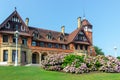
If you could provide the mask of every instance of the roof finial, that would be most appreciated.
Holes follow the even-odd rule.
[[[15,7],[14,6],[15,10],[15,12],[17,8]]]
[[[83,9],[83,19],[87,19],[85,17],[85,9]]]

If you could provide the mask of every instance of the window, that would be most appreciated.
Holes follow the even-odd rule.
[[[44,42],[40,42],[40,47],[44,47]]]
[[[62,45],[62,49],[66,49],[65,45]]]
[[[87,44],[85,47],[85,50],[89,49],[88,48]]]
[[[18,30],[18,25],[16,23],[16,30]]]
[[[14,63],[15,60],[16,50],[12,50],[12,60]]]
[[[52,44],[50,43],[48,43],[48,47],[51,48],[52,48]]]
[[[10,23],[8,22],[5,26],[5,28],[9,29],[10,27]]]
[[[59,40],[60,38],[60,41],[62,41],[64,40],[63,36],[60,36]]]
[[[38,38],[38,32],[34,32],[33,34],[33,38]]]
[[[13,37],[13,43],[16,43],[16,39],[17,38]]]
[[[3,35],[3,42],[8,42],[8,35]]]
[[[21,31],[25,31],[25,27],[21,25]]]
[[[32,46],[36,46],[36,41],[32,41]]]
[[[49,31],[49,34],[47,36],[48,39],[52,39],[52,35]]]
[[[75,47],[76,51],[78,49],[78,45],[76,43]]]
[[[55,44],[55,48],[59,48],[59,44]]]
[[[82,50],[83,49],[83,45],[80,45],[80,49]]]
[[[68,44],[67,46],[66,44],[66,48],[69,49],[70,49]]]
[[[27,39],[25,38],[22,39],[22,44],[25,45],[27,45]]]
[[[8,61],[8,50],[3,50],[3,61]]]
[[[80,32],[76,38],[77,41],[87,41],[87,40],[83,32]]]

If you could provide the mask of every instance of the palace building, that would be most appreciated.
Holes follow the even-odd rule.
[[[65,28],[63,25],[61,28],[61,32],[54,31],[50,30],[43,29],[35,27],[29,26],[29,18],[26,18],[25,23],[17,11],[16,9],[10,16],[6,18],[6,20],[1,23],[0,26],[0,65],[13,65],[15,64],[15,60],[16,50],[17,52],[18,62],[19,65],[32,64],[41,64],[41,60],[43,60],[47,54],[59,54],[68,53],[88,55],[94,56],[96,55],[95,51],[93,47],[92,34],[92,26],[87,19],[80,20],[82,19],[79,16],[78,21],[78,27],[75,28],[77,29],[72,31],[74,32],[68,33],[65,32]],[[19,35],[17,41],[17,50],[16,49],[16,40],[15,33],[16,31],[20,32],[18,33]]]

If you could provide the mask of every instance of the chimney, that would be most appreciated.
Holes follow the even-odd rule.
[[[81,17],[79,17],[77,18],[78,22],[78,28],[81,28]]]
[[[64,35],[65,33],[65,26],[62,26],[61,29],[62,34]]]
[[[29,18],[26,18],[25,23],[28,27],[29,22]]]

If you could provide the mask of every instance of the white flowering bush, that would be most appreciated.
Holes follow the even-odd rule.
[[[120,72],[120,62],[117,58],[110,56],[105,57],[109,60],[101,66],[99,70],[105,72]]]
[[[94,71],[99,71],[111,73],[111,72],[114,73],[120,73],[120,60],[114,57],[110,56],[106,56],[106,57],[102,55],[94,56],[96,57],[88,56],[81,56],[75,55],[69,54],[71,55],[65,54],[51,54],[53,55],[49,55],[45,58],[46,59],[42,61],[42,67],[47,70],[56,71],[61,71],[69,73],[74,73],[79,74],[86,73]]]
[[[50,54],[44,58],[46,59],[44,60],[42,60],[42,67],[47,70],[51,70],[54,71],[52,70],[59,71],[63,68],[61,66],[63,62],[65,56],[69,54]]]

